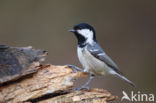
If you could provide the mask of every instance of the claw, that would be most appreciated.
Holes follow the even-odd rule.
[[[80,91],[81,90],[85,90],[89,91],[90,89],[90,87],[88,86],[83,86],[80,88],[75,88],[74,90]]]
[[[84,71],[80,68],[76,66],[70,64],[66,64],[66,66],[69,66],[67,67],[72,68],[75,73],[77,72],[81,72],[79,71],[83,72]]]
[[[77,91],[84,89],[90,90],[89,86],[88,86],[91,81],[94,77],[94,76],[91,72],[90,75],[89,79],[85,84],[80,87],[82,88],[77,88],[74,90],[79,90]]]

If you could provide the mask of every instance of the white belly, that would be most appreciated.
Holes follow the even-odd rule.
[[[103,75],[108,74],[111,70],[111,68],[110,68],[103,62],[97,59],[88,52],[86,48],[85,47],[82,51],[82,49],[78,47],[77,52],[78,52],[78,56],[79,60],[82,65],[84,69],[84,71],[89,72],[91,72],[96,75]]]

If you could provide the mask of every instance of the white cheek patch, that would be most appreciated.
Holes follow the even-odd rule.
[[[86,42],[92,44],[93,42],[93,31],[92,31],[88,29],[80,29],[82,30],[78,30],[78,33],[85,37],[87,40]]]

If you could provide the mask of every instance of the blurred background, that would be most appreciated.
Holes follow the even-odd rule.
[[[5,44],[11,46],[16,46],[21,47],[30,45],[37,49],[44,49],[48,51],[49,55],[47,58],[46,63],[57,65],[72,64],[81,67],[77,57],[77,40],[73,34],[67,31],[70,29],[76,24],[83,22],[89,23],[95,28],[98,42],[110,57],[114,60],[126,77],[135,83],[137,87],[135,89],[128,84],[119,79],[112,76],[100,77],[95,78],[90,84],[90,87],[94,87],[103,88],[109,90],[112,94],[117,95],[120,97],[122,96],[122,90],[127,92],[134,91],[144,93],[156,93],[156,0],[136,0],[138,1],[130,0],[100,0],[96,1],[86,0],[69,0],[65,1],[61,0],[0,0],[0,43]],[[85,81],[86,83],[87,78],[84,78],[76,82],[77,87],[81,86]]]

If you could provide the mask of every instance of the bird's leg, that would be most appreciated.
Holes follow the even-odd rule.
[[[65,64],[70,68],[72,68],[75,73],[79,71],[82,72],[84,71],[80,68],[74,65],[69,64]]]
[[[90,90],[89,86],[88,86],[90,82],[91,82],[94,77],[94,76],[91,72],[90,75],[89,79],[85,84],[80,87],[82,88],[76,88],[76,90],[80,90],[85,89]]]
[[[72,68],[74,72],[78,72],[78,71],[86,73],[89,73],[89,79],[85,84],[80,87],[82,88],[77,88],[74,90],[80,90],[85,89],[90,90],[89,86],[88,86],[90,82],[91,82],[94,77],[94,74],[93,74],[89,72],[85,70],[87,69],[82,69],[76,66],[69,64],[65,64],[70,68]]]

